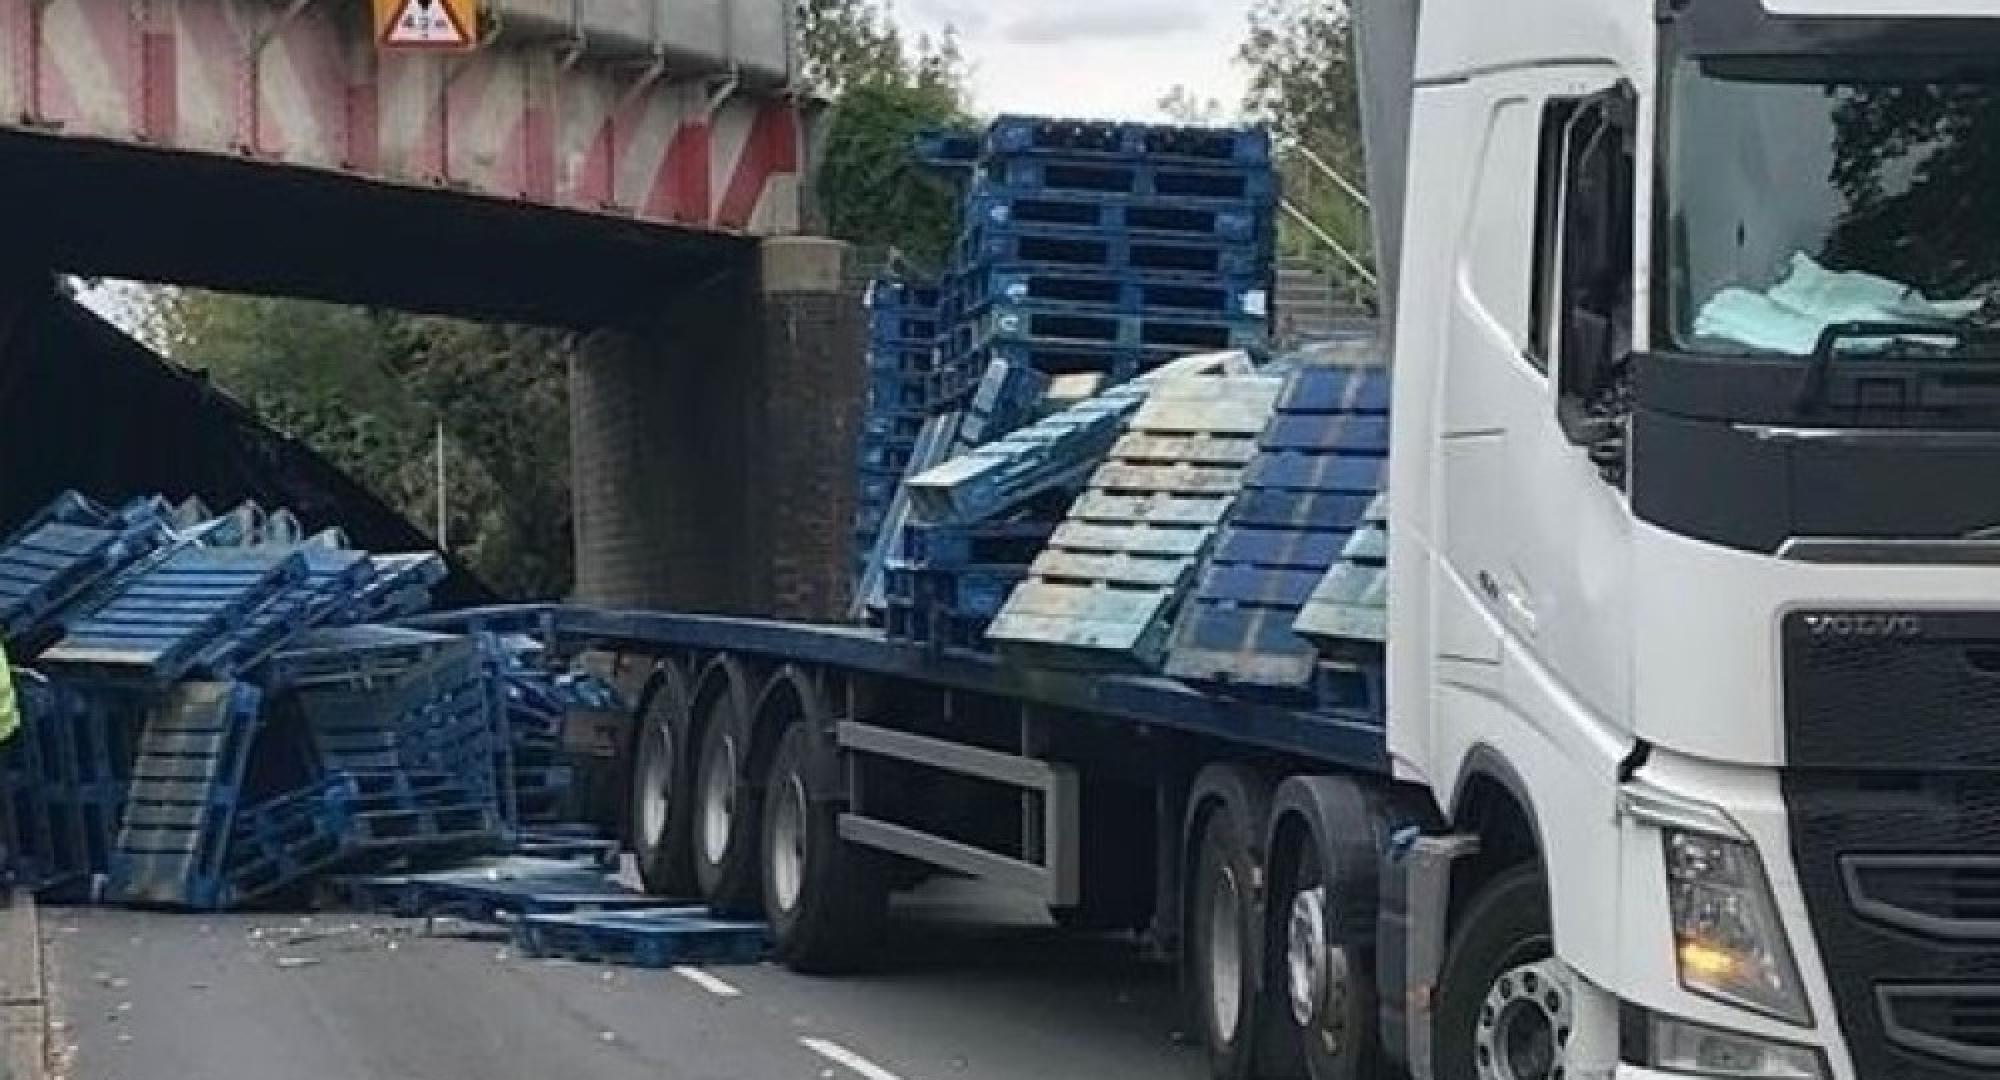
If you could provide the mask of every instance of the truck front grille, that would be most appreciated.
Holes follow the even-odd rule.
[[[1791,821],[1792,849],[1809,915],[1857,1073],[1864,1080],[1962,1080],[1993,1076],[2000,1065],[2000,614],[1951,614],[1862,619],[1801,613],[1788,617],[1783,630],[1787,764],[1781,783]]]
[[[1877,993],[1889,1040],[1911,1051],[1990,1070],[2000,1069],[2000,987],[1965,987],[1929,985],[1882,986]]]
[[[2000,941],[2000,856],[1982,855],[1943,856],[1851,854],[1841,859],[1849,901],[1864,917],[1880,925],[1944,940]]]

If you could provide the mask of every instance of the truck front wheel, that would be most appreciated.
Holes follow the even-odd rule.
[[[774,755],[763,804],[763,904],[779,958],[794,970],[815,975],[849,971],[866,961],[877,943],[887,914],[887,872],[876,852],[846,842],[838,834],[839,803],[816,788],[812,767],[813,733],[805,723],[794,723],[783,735]]]
[[[1568,969],[1554,957],[1546,891],[1539,866],[1529,864],[1506,872],[1478,892],[1452,941],[1442,973],[1435,1034],[1439,1080],[1565,1080],[1574,996]]]

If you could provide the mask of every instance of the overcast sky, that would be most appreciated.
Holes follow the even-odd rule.
[[[1014,112],[1146,120],[1157,116],[1156,102],[1175,84],[1184,84],[1203,98],[1217,98],[1233,117],[1242,95],[1245,78],[1232,59],[1244,35],[1249,0],[896,0],[895,11],[908,33],[935,33],[947,24],[956,27],[972,66],[976,109],[985,113]]]

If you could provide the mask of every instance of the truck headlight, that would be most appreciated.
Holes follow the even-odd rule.
[[[1703,831],[1670,827],[1662,830],[1679,979],[1686,990],[1763,1013],[1803,1026],[1811,1024],[1801,981],[1769,883],[1754,847],[1742,840]]]
[[[1626,1003],[1622,1018],[1623,1059],[1659,1071],[1736,1080],[1824,1080],[1829,1075],[1823,1055],[1815,1048],[1729,1031],[1649,1012]]]

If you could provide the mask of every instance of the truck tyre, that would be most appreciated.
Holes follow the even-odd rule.
[[[762,878],[763,907],[779,958],[795,971],[810,974],[834,974],[854,970],[872,955],[886,920],[888,903],[887,869],[876,852],[844,841],[837,832],[841,803],[816,788],[812,759],[815,750],[814,733],[806,723],[794,723],[785,731],[775,751],[764,795],[762,834],[763,867]]]
[[[725,697],[717,702],[703,727],[695,769],[696,820],[693,849],[695,869],[703,898],[714,913],[734,917],[753,917],[760,909],[758,841],[762,830],[756,790],[744,780],[749,746]]]
[[[695,817],[690,753],[686,743],[691,720],[686,690],[677,672],[665,670],[637,720],[629,795],[631,834],[641,880],[651,895],[689,899],[701,894],[693,860]]]
[[[1298,1061],[1299,1072],[1313,1080],[1369,1080],[1377,1074],[1379,1056],[1375,987],[1375,936],[1379,889],[1378,861],[1391,829],[1383,805],[1368,787],[1338,777],[1295,777],[1283,783],[1274,798],[1272,836],[1266,847],[1271,859],[1266,985],[1272,999],[1265,1033],[1266,1061]]]
[[[1260,778],[1249,771],[1231,765],[1204,770],[1191,791],[1192,871],[1187,909],[1187,986],[1195,1019],[1207,1050],[1211,1076],[1219,1080],[1245,1080],[1254,1074],[1262,998],[1261,839],[1270,798]]]
[[[1453,937],[1440,978],[1434,1037],[1438,1080],[1560,1080],[1567,1075],[1565,1059],[1574,1004],[1569,971],[1554,957],[1546,891],[1539,865],[1529,864],[1507,871],[1478,891]]]

